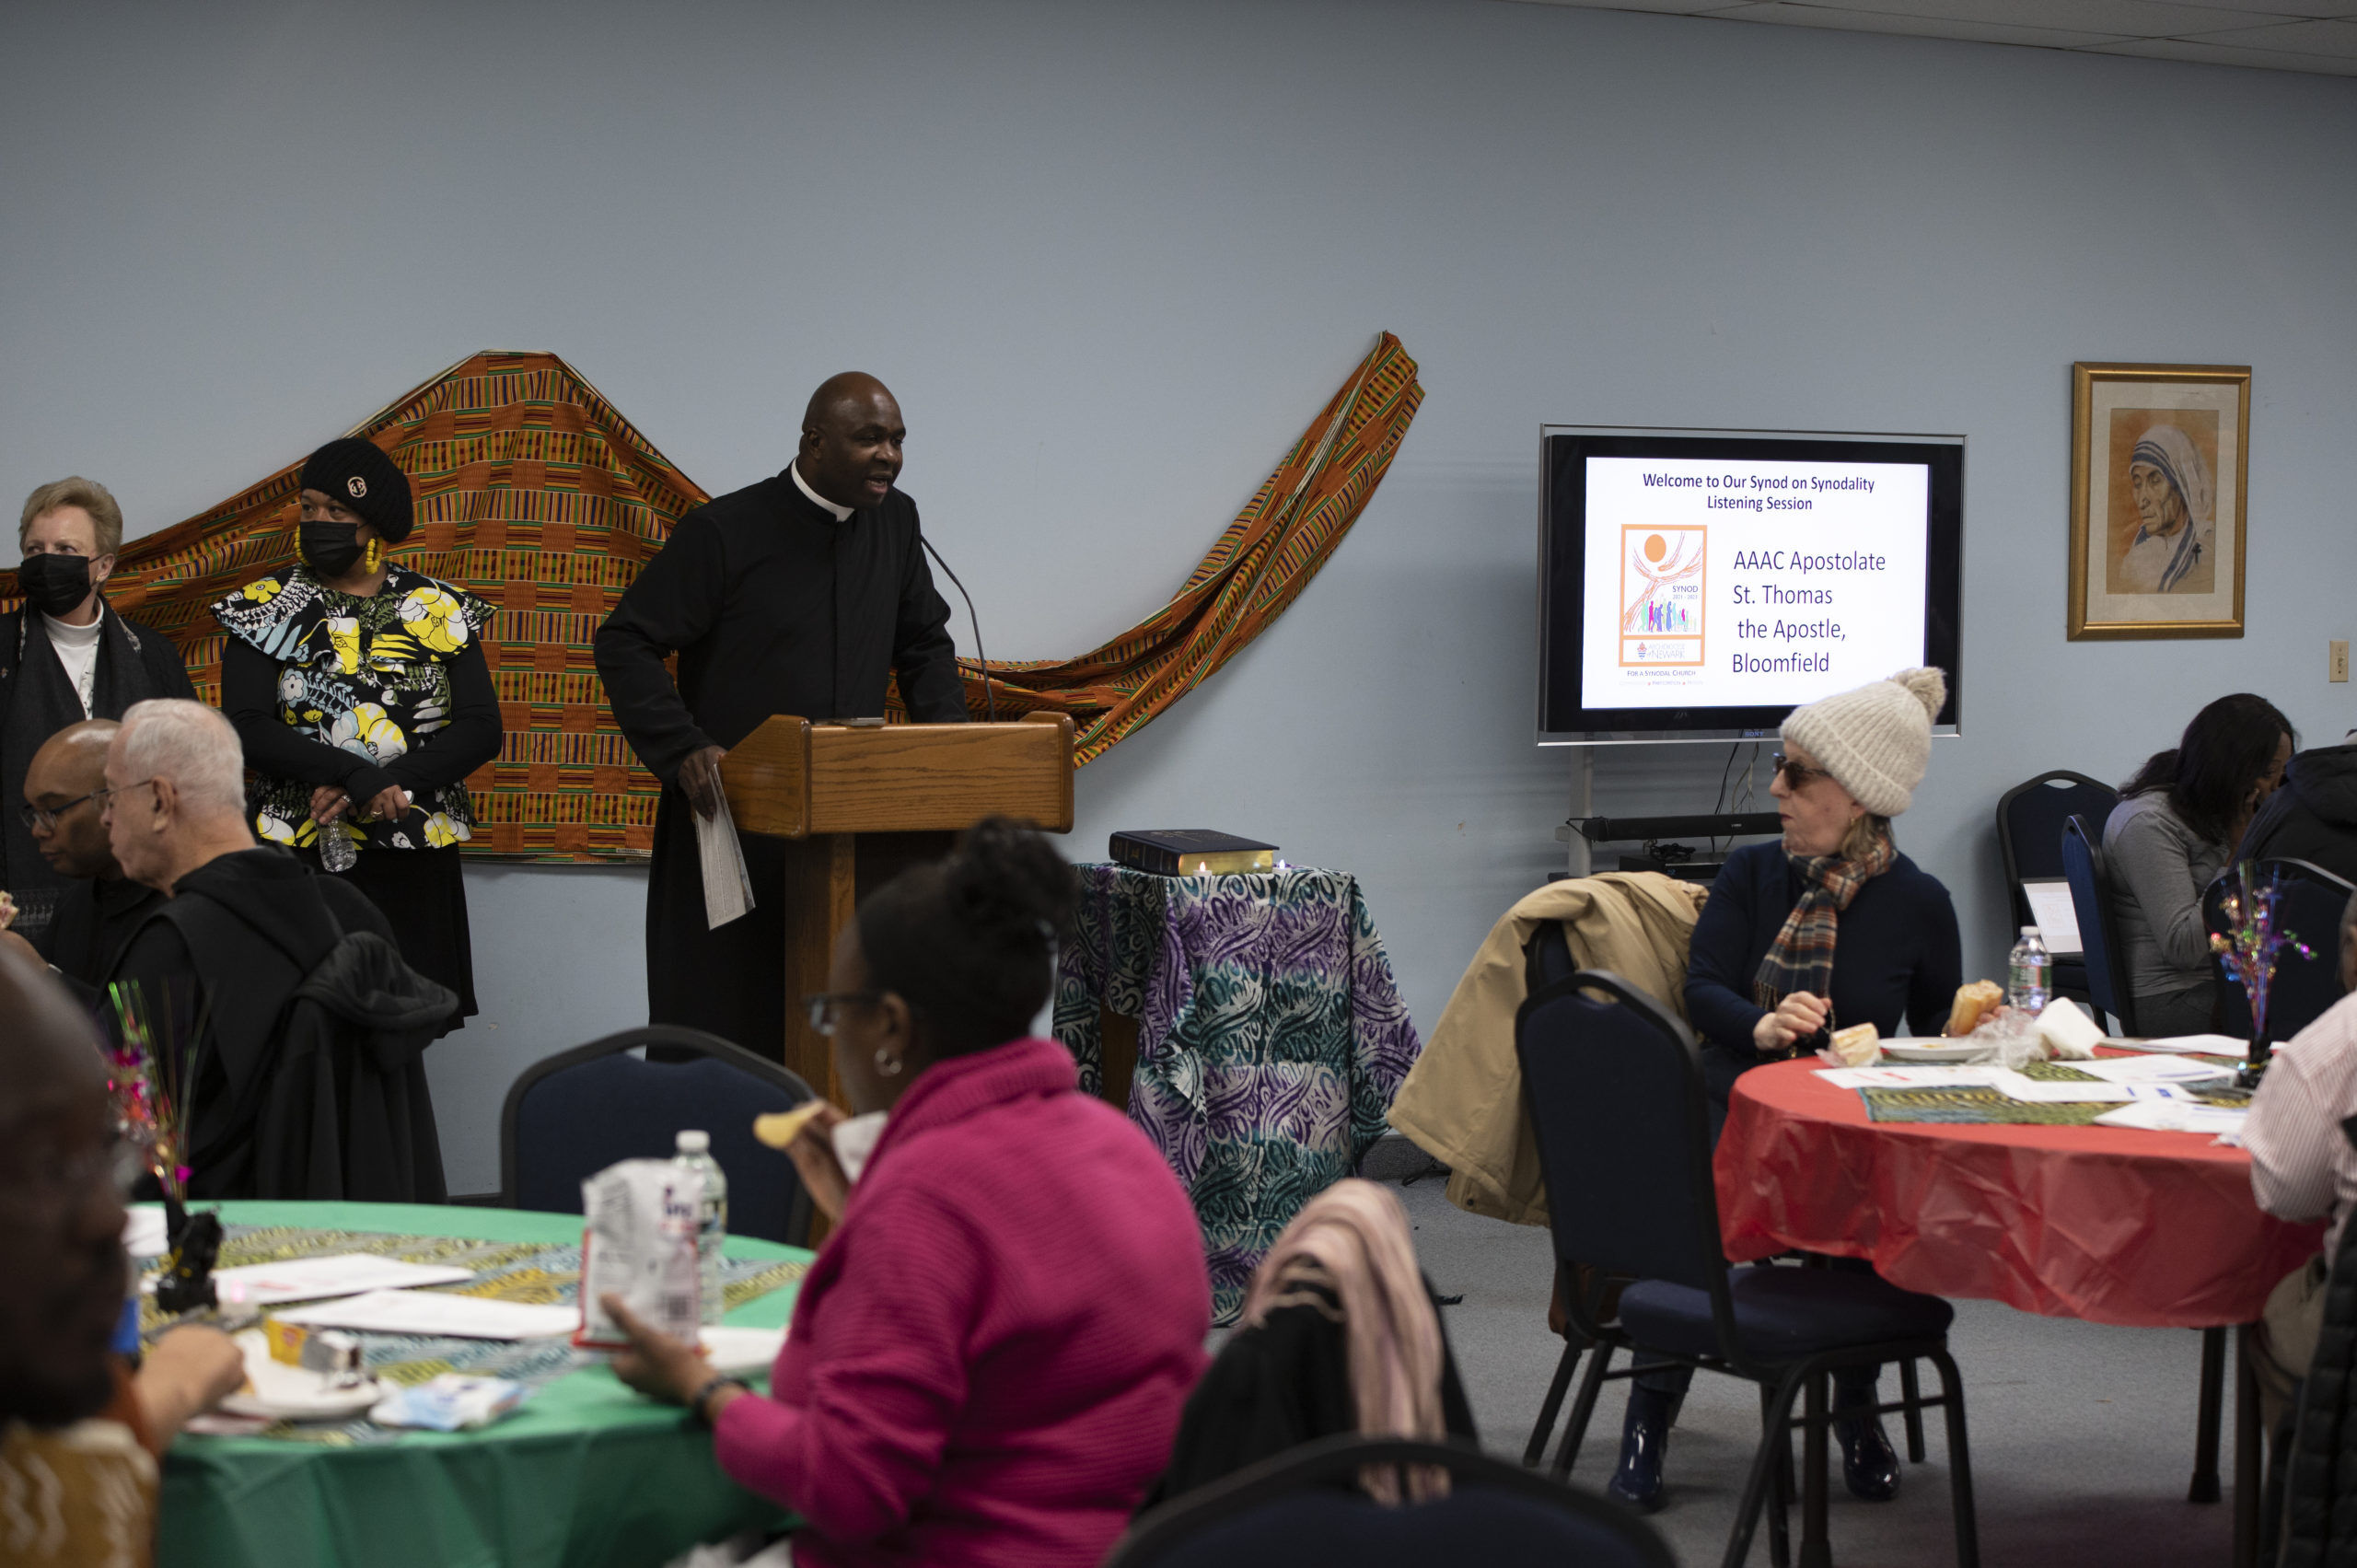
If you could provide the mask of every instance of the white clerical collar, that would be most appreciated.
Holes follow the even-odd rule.
[[[804,496],[833,516],[837,521],[847,520],[855,508],[836,504],[819,494],[800,475],[797,462],[789,465],[789,472],[795,485]]]

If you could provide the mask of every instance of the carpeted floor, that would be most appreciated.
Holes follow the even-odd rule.
[[[1992,1303],[1959,1300],[1951,1347],[1964,1375],[1983,1562],[1990,1568],[2221,1568],[2230,1560],[2231,1504],[2189,1504],[2200,1337],[2190,1330],[2119,1329],[2026,1315]],[[1441,1295],[1464,1296],[1443,1315],[1486,1446],[1519,1458],[1562,1345],[1544,1327],[1552,1257],[1546,1233],[1467,1214],[1446,1202],[1436,1175],[1402,1185],[1422,1264]],[[1668,1448],[1669,1506],[1654,1517],[1684,1564],[1717,1562],[1758,1433],[1757,1392],[1736,1378],[1698,1376]],[[1830,1547],[1841,1568],[1932,1568],[1953,1562],[1945,1446],[1932,1411],[1926,1464],[1908,1467],[1901,1496],[1887,1505],[1856,1502],[1834,1480]],[[1608,1385],[1573,1481],[1600,1490],[1616,1456],[1625,1384]],[[1764,1534],[1749,1561],[1767,1563]],[[1896,1398],[1896,1373],[1886,1376],[1887,1397]]]

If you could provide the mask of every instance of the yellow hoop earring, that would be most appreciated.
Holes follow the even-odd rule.
[[[372,538],[366,547],[363,559],[364,566],[366,571],[373,573],[378,569],[382,556],[381,541]]]

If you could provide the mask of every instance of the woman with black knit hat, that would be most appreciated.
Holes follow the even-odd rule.
[[[330,442],[307,459],[300,475],[299,562],[283,573],[260,578],[212,608],[226,636],[222,663],[223,709],[237,728],[249,766],[261,775],[251,822],[261,840],[287,846],[323,869],[345,876],[387,915],[410,966],[458,993],[463,1016],[477,1011],[459,846],[471,837],[473,816],[464,778],[499,752],[504,728],[479,635],[493,608],[461,589],[390,563],[388,552],[411,534],[413,509],[408,478],[373,441],[350,437]]]

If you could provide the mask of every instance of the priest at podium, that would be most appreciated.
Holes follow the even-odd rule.
[[[896,487],[906,432],[897,401],[875,377],[850,372],[826,380],[810,398],[795,460],[783,473],[688,511],[597,633],[594,656],[619,726],[662,787],[656,821],[645,930],[650,1022],[700,1028],[769,1057],[780,1052],[787,1003],[782,980],[784,841],[739,834],[756,904],[749,914],[708,929],[693,811],[710,818],[721,804],[720,759],[772,714],[823,720],[881,716],[891,674],[913,721],[942,724],[968,718],[943,599],[936,592],[921,546],[917,506]],[[678,653],[676,687],[663,661]]]

